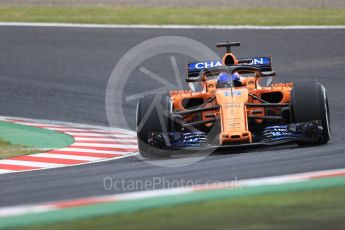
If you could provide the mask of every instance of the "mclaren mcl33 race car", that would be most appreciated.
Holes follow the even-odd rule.
[[[277,83],[266,86],[259,85],[262,80],[275,76],[271,63],[271,57],[237,58],[231,51],[231,46],[239,46],[240,42],[234,43],[219,43],[216,47],[226,47],[226,52],[222,60],[211,60],[203,62],[187,63],[187,82],[201,85],[200,91],[181,90],[168,92],[163,95],[150,95],[142,97],[137,104],[137,132],[139,152],[144,158],[166,158],[179,151],[188,152],[192,150],[202,151],[209,149],[230,151],[234,147],[262,146],[289,143],[295,143],[299,145],[313,145],[326,144],[330,138],[330,122],[327,96],[324,86],[315,81],[297,81],[285,83]]]

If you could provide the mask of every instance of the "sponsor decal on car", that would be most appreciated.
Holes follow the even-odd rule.
[[[270,65],[271,63],[271,62],[270,58],[266,57],[263,57],[259,58],[253,58],[251,63],[249,64],[252,65]]]
[[[232,91],[232,95],[234,96],[238,96],[242,95],[241,91]],[[224,94],[224,96],[231,96],[231,91],[225,91]]]
[[[200,70],[206,68],[211,68],[215,67],[222,66],[222,64],[220,60],[214,60],[212,61],[207,61],[203,62],[191,63],[189,65],[189,70],[193,71],[194,70]]]

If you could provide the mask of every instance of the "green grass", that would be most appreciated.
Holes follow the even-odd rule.
[[[212,25],[345,25],[345,9],[278,9],[256,8],[239,9],[225,8],[184,8],[162,7],[104,7],[100,6],[98,7],[0,7],[0,21],[5,22],[48,22],[71,23],[89,23],[112,24],[171,24]]]
[[[46,129],[39,128],[31,126],[24,125],[7,122],[0,121],[0,139],[4,141],[8,141],[10,143],[14,145],[21,145],[29,147],[27,148],[46,149],[52,149],[63,148],[67,146],[72,144],[74,141],[70,135],[55,131]]]
[[[310,229],[316,230],[333,229],[342,229],[345,225],[345,187],[337,187],[324,189],[285,193],[254,196],[247,198],[232,199],[204,202],[194,204],[182,205],[171,207],[151,209],[130,214],[106,216],[70,222],[42,225],[20,228],[23,230],[43,230],[48,229],[53,230],[84,229],[82,230],[122,229],[159,230],[163,229],[167,230],[182,229],[196,230],[205,229],[224,229],[251,230]]]
[[[11,144],[10,142],[6,141],[0,140],[0,159],[4,159],[12,157],[26,155],[35,153],[39,152],[39,150],[26,147],[27,146],[21,145]]]

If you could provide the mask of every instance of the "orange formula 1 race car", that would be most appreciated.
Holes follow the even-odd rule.
[[[139,151],[143,157],[150,158],[170,157],[174,152],[182,151],[214,149],[230,151],[232,147],[241,147],[271,145],[286,143],[295,143],[302,145],[326,144],[330,138],[330,123],[327,97],[325,88],[319,83],[315,81],[298,81],[286,83],[276,83],[269,86],[259,85],[263,80],[276,76],[271,66],[271,57],[241,58],[237,59],[231,51],[231,46],[239,46],[239,43],[220,43],[216,47],[225,47],[227,51],[222,60],[218,60],[193,63],[187,63],[187,82],[203,85],[201,90],[197,92],[183,90],[179,91],[171,91],[164,95],[150,95],[141,98],[137,106],[137,132]]]

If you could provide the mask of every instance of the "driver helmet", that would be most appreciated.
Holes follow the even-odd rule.
[[[222,72],[222,73],[219,74],[217,80],[217,88],[228,88],[232,86],[236,86],[239,84],[231,84],[233,83],[240,82],[240,76],[237,72],[233,73],[230,77],[230,74]],[[235,82],[232,82],[233,81]]]

